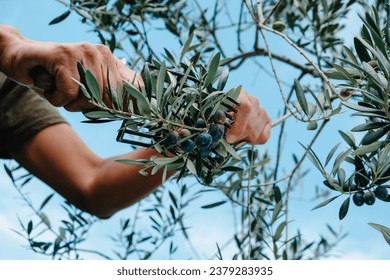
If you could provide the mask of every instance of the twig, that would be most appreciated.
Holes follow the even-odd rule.
[[[287,101],[283,92],[283,90],[277,73],[273,62],[272,54],[270,50],[270,45],[269,47],[268,41],[262,29],[259,29],[260,34],[261,34],[266,46],[267,51],[270,63],[276,82],[278,86],[279,92],[283,101],[285,105],[285,106],[291,114],[293,116],[297,119],[299,120],[303,120],[302,119],[295,115],[294,111],[289,105]]]
[[[241,53],[236,56],[232,57],[229,61],[226,61],[223,65],[231,64],[233,62],[237,60],[240,60],[237,65],[231,66],[230,69],[235,69],[239,67],[245,60],[246,59],[253,57],[260,56],[267,56],[268,54],[266,49],[262,48],[259,48],[252,51],[246,52]],[[305,66],[285,56],[279,55],[280,54],[271,53],[272,57],[277,60],[285,63],[290,65],[291,66],[300,70],[304,73],[310,74],[314,76],[318,76],[317,72],[312,68],[305,67]]]
[[[135,232],[135,229],[137,225],[139,213],[140,213],[141,206],[143,202],[142,200],[138,202],[137,205],[134,215],[133,222],[131,226],[131,232]],[[135,251],[138,257],[138,259],[141,259],[141,256],[139,250],[137,248],[136,244],[134,244]]]
[[[266,25],[269,21],[272,16],[277,10],[279,7],[281,3],[282,5],[283,0],[279,0],[274,7],[270,13],[262,23],[264,25]]]
[[[295,110],[290,107],[284,95],[282,87],[274,65],[272,55],[268,41],[263,31],[263,29],[267,30],[280,36],[289,44],[294,48],[312,65],[314,69],[318,74],[319,77],[324,81],[325,85],[329,87],[332,93],[332,97],[335,96],[339,96],[336,90],[324,73],[313,61],[307,54],[288,37],[284,34],[266,26],[261,24],[262,23],[257,22],[258,29],[263,39],[266,46],[266,50],[270,61],[271,68],[273,72],[275,79],[279,89],[279,92],[286,108],[287,108],[291,115],[295,117],[299,121],[306,122],[323,120],[329,118],[329,116],[325,115],[314,120],[310,118],[306,120],[302,117],[297,116]],[[249,9],[248,5],[245,1],[248,9]],[[256,17],[252,18],[256,21]]]
[[[209,26],[209,31],[214,40],[214,42],[216,46],[221,53],[222,57],[226,57],[226,54],[221,45],[217,37],[216,32],[216,18],[218,5],[218,1],[216,1],[214,10],[214,14],[212,19],[213,23],[213,26],[210,26],[210,24],[205,15],[205,14],[202,9],[201,6],[197,0],[195,2],[195,3],[199,10],[202,18]]]
[[[258,22],[256,17],[252,10],[251,6],[250,8],[250,3],[249,5],[247,0],[243,0],[243,2],[247,8],[248,12],[252,15],[251,16],[256,23]]]
[[[244,4],[242,1],[240,8],[238,23],[237,28],[237,41],[238,51],[241,52],[243,51],[241,47],[241,31],[242,19]]]
[[[252,238],[252,228],[251,223],[252,225],[251,216],[251,190],[251,183],[252,169],[254,158],[253,160],[254,145],[251,145],[251,149],[252,153],[251,152],[251,157],[249,160],[248,180],[247,191],[247,197],[248,225],[248,259],[252,258],[251,257],[252,245],[251,246]]]
[[[287,112],[287,108],[284,108],[284,116],[272,124],[273,127],[281,123],[281,126],[278,139],[277,148],[278,146],[277,151],[275,163],[274,174],[273,179],[276,180],[278,175],[280,160],[282,152],[281,153],[282,145],[282,140],[286,123],[285,122],[286,119],[291,116],[291,113]],[[292,87],[287,98],[287,101],[289,101],[293,94],[294,90]],[[301,73],[302,74],[298,77],[298,81],[302,79],[303,78],[305,74]],[[272,185],[275,187],[276,185],[277,184]]]
[[[307,155],[309,150],[314,144],[320,134],[329,120],[325,118],[321,125],[317,130],[316,133],[312,139],[304,153],[301,158],[295,166],[290,174],[290,176],[288,180],[286,192],[286,201],[285,205],[286,213],[285,220],[287,224],[288,222],[288,218],[289,210],[288,212],[289,201],[288,197],[291,190],[291,186],[292,180],[295,174],[302,164],[305,159]],[[288,228],[287,226],[285,230],[286,234],[286,240],[288,240]]]
[[[286,120],[293,115],[291,112],[289,112],[287,113],[280,118],[274,122],[272,123],[272,127],[275,127],[279,125],[280,124],[284,123],[285,121]],[[293,109],[293,113],[295,113],[298,111],[294,110]]]
[[[269,32],[273,33],[281,37],[290,45],[300,53],[308,62],[314,69],[317,73],[317,74],[325,83],[330,89],[333,95],[339,96],[338,92],[329,80],[327,76],[325,74],[311,58],[307,55],[305,51],[292,41],[288,36],[283,33],[277,31],[262,24],[258,24],[259,31],[260,30],[265,30]]]
[[[263,1],[259,0],[257,2],[257,10],[259,18],[259,22],[263,23],[265,20],[264,21],[264,16],[262,6],[262,2]]]

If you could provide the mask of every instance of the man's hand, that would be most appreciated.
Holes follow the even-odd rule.
[[[238,108],[237,106],[238,112],[234,116],[235,120],[233,124],[232,123],[232,128],[227,131],[227,141],[230,143],[234,143],[243,140],[249,143],[254,144],[263,144],[267,142],[269,138],[270,134],[271,126],[271,121],[264,108],[261,107],[257,98],[253,96],[248,96],[245,90],[242,89],[238,98],[238,100],[241,104]]]
[[[34,89],[45,96],[54,106],[61,106],[70,111],[85,111],[93,108],[93,105],[86,100],[83,96],[79,94],[79,86],[71,78],[80,79],[77,68],[77,61],[80,61],[84,68],[91,71],[97,80],[101,91],[103,101],[109,106],[111,104],[106,91],[106,85],[108,85],[107,72],[107,67],[109,70],[109,79],[111,87],[116,90],[118,82],[122,85],[124,80],[128,82],[132,82],[136,87],[140,87],[143,83],[142,78],[133,71],[127,68],[120,60],[116,58],[106,46],[98,44],[93,44],[84,42],[78,43],[57,43],[32,41],[22,36],[15,28],[4,25],[0,25],[0,71],[4,73],[9,77],[17,82]],[[43,67],[54,78],[55,84],[55,91],[46,93],[34,86],[32,71],[38,67]]]

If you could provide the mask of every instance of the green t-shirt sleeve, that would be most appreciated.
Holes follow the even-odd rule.
[[[66,122],[64,118],[59,113],[50,103],[33,91],[16,83],[9,79],[6,79],[0,86],[0,157],[5,158],[10,158],[8,150],[16,149],[25,141],[41,130],[51,125]]]

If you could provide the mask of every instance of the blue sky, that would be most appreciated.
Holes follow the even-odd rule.
[[[311,200],[316,185],[320,185],[322,180],[317,171],[312,169],[301,187],[293,194],[291,213],[292,225],[300,229],[306,238],[317,238],[319,234],[325,230],[325,221],[335,228],[340,228],[349,233],[347,238],[335,251],[340,258],[353,259],[390,259],[390,249],[380,235],[368,226],[369,221],[390,226],[388,215],[382,215],[388,211],[387,205],[380,202],[371,207],[351,207],[347,218],[341,222],[338,219],[338,208],[342,200],[338,200],[336,204],[314,211],[309,210],[320,202]],[[37,0],[33,1],[15,0],[0,0],[0,23],[16,26],[22,34],[31,39],[46,41],[67,42],[85,41],[98,42],[96,36],[80,23],[78,17],[73,15],[63,23],[55,26],[48,26],[49,21],[64,11],[64,6],[53,0]],[[32,215],[21,202],[2,168],[0,168],[0,259],[38,259],[43,258],[23,247],[24,241],[9,229],[19,229],[17,216],[27,219]],[[208,204],[203,200],[191,210],[190,224],[193,228],[193,243],[208,256],[215,251],[215,242],[232,229],[232,221],[225,220],[223,210],[208,211],[199,209],[200,205]],[[115,125],[109,124],[96,126],[79,123],[85,119],[80,113],[68,113],[62,109],[61,112],[80,136],[94,152],[101,156],[106,157],[126,152],[127,146],[115,142]],[[251,95],[256,95],[274,120],[278,118],[278,107],[274,104],[281,102],[274,80],[258,71],[252,64],[243,71],[236,71],[231,75],[229,86],[243,84]],[[119,220],[132,214],[135,210],[131,207],[119,213],[109,220],[100,222],[94,227],[89,236],[88,245],[110,250],[110,243],[107,237],[113,228],[118,228]],[[323,139],[314,147],[324,157],[334,144],[342,140],[334,132],[343,127],[352,127],[351,120],[344,114],[335,120],[322,135]],[[305,142],[312,133],[305,130],[305,124],[297,125],[295,120],[289,119],[289,137],[284,149],[288,151],[285,155],[291,157],[291,151],[302,152],[296,141]],[[35,179],[28,187],[28,191],[34,201],[40,202],[52,190]],[[50,203],[51,216],[62,215],[58,205],[62,199],[58,198]],[[277,64],[284,80],[291,82],[291,73],[283,64]],[[277,133],[273,133],[268,144],[263,147],[274,153]],[[270,42],[275,49],[283,51],[286,47],[281,41],[274,39]],[[190,250],[185,244],[181,257],[184,258]],[[358,31],[349,29],[345,35],[351,37]],[[210,202],[217,201],[218,195],[211,195]],[[289,56],[299,59],[298,54],[288,52]],[[212,219],[204,219],[205,213]],[[229,249],[223,251],[229,257]],[[306,167],[311,166],[306,162]]]

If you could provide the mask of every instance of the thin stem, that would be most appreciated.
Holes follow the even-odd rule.
[[[278,175],[279,165],[282,152],[281,153],[282,145],[282,140],[284,132],[285,124],[285,120],[292,115],[291,114],[290,112],[287,112],[287,108],[284,108],[284,116],[283,116],[278,120],[272,124],[273,127],[281,123],[281,126],[278,139],[276,160],[274,172],[274,180],[276,180]],[[287,98],[287,101],[289,101],[293,94],[294,90],[294,88],[292,87]],[[303,78],[305,74],[301,73],[302,74],[298,77],[298,81],[299,81]]]
[[[284,95],[282,87],[274,65],[272,55],[268,41],[263,31],[263,29],[267,30],[276,34],[277,34],[283,38],[292,46],[299,51],[300,54],[305,57],[305,58],[313,67],[320,77],[331,90],[333,94],[332,96],[339,96],[336,90],[322,71],[312,60],[306,53],[293,42],[284,34],[277,31],[271,28],[269,28],[259,23],[258,24],[258,29],[264,41],[270,62],[271,68],[273,72],[281,97],[285,106],[291,114],[293,116],[298,120],[304,122],[323,120],[328,118],[328,116],[321,117],[314,120],[310,119],[305,120],[304,118],[296,115],[296,111],[290,107]],[[252,18],[255,20],[256,22],[256,18]]]
[[[265,30],[269,32],[273,33],[281,37],[290,45],[300,53],[315,70],[320,78],[324,81],[331,91],[333,95],[339,96],[338,92],[337,91],[328,78],[325,74],[319,67],[307,54],[307,53],[291,40],[288,36],[283,33],[277,31],[262,24],[258,24],[259,31],[260,30]]]
[[[305,51],[296,44],[285,34],[268,27],[265,25],[255,17],[253,13],[246,0],[243,0],[246,5],[248,10],[252,16],[253,20],[256,22],[257,26],[263,37],[264,39],[265,37],[262,31],[263,30],[273,33],[281,37],[282,38],[290,45],[300,53],[314,69],[317,73],[318,75],[325,83],[329,88],[331,90],[332,94],[338,96],[338,93],[325,74],[313,60],[309,57]],[[267,49],[270,55],[269,47],[267,46]],[[268,45],[267,41],[266,45]],[[259,9],[259,4],[258,7]]]
[[[138,219],[138,217],[140,212],[142,201],[142,200],[137,203],[137,205],[136,210],[134,214],[133,222],[131,228],[131,232],[133,232],[134,234]],[[137,254],[139,260],[140,258],[141,260],[141,256],[139,250],[137,248],[136,244],[134,244],[135,253]]]
[[[291,112],[289,112],[285,114],[277,120],[272,123],[272,127],[275,127],[281,124],[283,125],[284,122],[293,115]],[[295,113],[298,111],[294,110],[292,111]]]
[[[252,187],[266,187],[277,184],[278,183],[288,180],[292,175],[292,172],[291,172],[286,175],[276,180],[271,181],[266,183],[254,184],[253,183]]]
[[[117,120],[120,119],[124,119],[135,118],[147,121],[158,122],[164,122],[170,125],[181,128],[185,128],[195,130],[200,132],[205,130],[205,128],[197,128],[180,123],[174,122],[171,121],[161,117],[155,117],[155,118],[147,116],[140,115],[133,113],[118,110],[104,106],[101,104],[90,100],[89,102],[99,108],[109,112],[113,114]]]
[[[226,54],[222,47],[222,46],[219,41],[216,34],[217,27],[216,26],[216,20],[218,5],[218,1],[216,1],[214,9],[214,12],[213,17],[211,21],[213,22],[211,27],[205,15],[205,14],[202,9],[201,6],[198,1],[195,1],[195,3],[199,10],[202,18],[209,26],[208,30],[213,38],[216,46],[220,52],[222,56],[222,57],[226,57]]]
[[[261,34],[266,46],[267,51],[271,67],[280,93],[282,99],[285,105],[285,109],[286,107],[290,113],[297,119],[300,120],[300,118],[295,115],[294,111],[289,105],[285,97],[278,75],[273,62],[272,54],[270,50],[270,45],[269,47],[268,41],[262,29],[259,29],[260,34]]]
[[[243,2],[241,2],[239,16],[237,28],[237,41],[238,51],[241,52],[243,51],[241,47],[241,32],[242,19],[244,6]]]
[[[262,25],[266,25],[269,21],[274,13],[276,12],[279,7],[283,2],[285,0],[279,0],[270,13],[262,23],[264,24]]]
[[[233,62],[238,60],[240,61],[236,64],[238,65],[230,66],[231,71],[237,68],[242,65],[243,62],[247,59],[252,57],[263,56],[267,56],[268,54],[267,50],[263,48],[258,48],[254,50],[247,52],[242,52],[236,56],[235,56],[231,58],[223,64],[221,65],[225,65],[229,64],[229,65]],[[314,76],[318,76],[315,70],[311,68],[306,67],[303,65],[289,58],[275,53],[271,53],[272,57],[277,60],[285,63],[295,68],[296,68],[305,73],[310,74]]]
[[[248,256],[249,260],[251,258],[252,246],[251,241],[252,243],[252,228],[251,223],[252,225],[251,216],[251,205],[252,207],[251,198],[251,185],[252,169],[254,157],[253,159],[254,147],[254,145],[251,145],[251,149],[252,153],[251,152],[251,157],[249,160],[248,180],[247,191],[247,199],[248,219],[248,237],[249,241],[248,246]]]
[[[286,196],[285,211],[286,214],[285,219],[286,223],[288,223],[289,212],[288,209],[289,205],[289,201],[288,197],[292,187],[292,180],[295,174],[302,164],[305,159],[307,155],[309,150],[314,144],[320,134],[329,120],[325,119],[317,130],[315,134],[301,158],[295,166],[292,171],[288,180],[286,192]],[[288,227],[286,227],[285,232],[286,238],[286,242],[288,239]]]
[[[248,11],[251,15],[251,16],[256,23],[258,22],[258,21],[255,15],[252,10],[251,5],[252,4],[249,4],[247,0],[243,0],[243,2],[246,6],[248,10]]]

